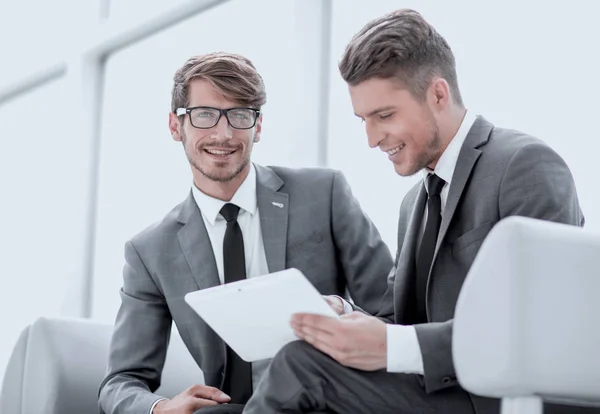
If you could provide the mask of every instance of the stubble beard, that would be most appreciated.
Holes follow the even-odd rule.
[[[194,156],[195,152],[201,154],[204,150],[202,147],[194,148],[188,151],[188,148],[186,144],[187,140],[184,134],[182,134],[182,142],[186,156],[191,166],[205,177],[214,182],[225,183],[230,181],[237,177],[248,165],[250,161],[251,147],[250,147],[247,155],[243,158],[241,163],[235,167],[235,169],[231,171],[224,171],[221,173],[214,173],[205,168],[202,167]],[[252,146],[254,141],[254,136],[249,144]],[[237,148],[235,149],[240,151],[243,149]],[[224,147],[227,148],[234,148],[232,147]]]

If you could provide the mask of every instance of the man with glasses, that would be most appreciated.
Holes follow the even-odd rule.
[[[263,361],[250,364],[240,359],[195,313],[184,301],[185,293],[289,268],[299,268],[323,295],[343,295],[348,291],[356,304],[371,313],[376,312],[386,288],[386,278],[393,261],[377,230],[361,209],[341,173],[325,169],[294,169],[256,165],[250,162],[253,145],[260,141],[262,126],[261,108],[266,99],[263,81],[250,61],[239,55],[216,53],[191,58],[175,73],[169,127],[174,140],[181,142],[192,170],[193,184],[188,197],[159,222],[134,237],[126,245],[121,305],[112,338],[107,376],[100,387],[99,406],[104,413],[174,414],[200,412],[240,412],[269,362]],[[170,401],[152,393],[158,388],[173,320],[190,352],[202,370],[206,386],[194,384]],[[340,314],[344,312],[344,303],[338,296],[325,298]]]

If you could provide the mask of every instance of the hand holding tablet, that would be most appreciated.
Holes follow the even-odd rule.
[[[197,314],[244,360],[250,362],[271,358],[286,344],[297,339],[290,325],[291,316],[297,313],[312,313],[337,318],[338,316],[317,290],[298,269],[288,269],[283,271],[188,293],[185,297],[186,301]]]

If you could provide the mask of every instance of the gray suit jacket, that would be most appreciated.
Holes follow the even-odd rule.
[[[428,393],[458,386],[451,353],[452,321],[459,292],[469,269],[484,239],[495,224],[505,217],[517,215],[582,226],[584,222],[572,176],[565,162],[549,147],[540,140],[517,131],[497,128],[479,116],[468,134],[461,150],[449,190],[446,206],[443,215],[434,258],[428,281],[426,299],[428,323],[415,326],[423,357],[424,375],[420,380]],[[406,303],[408,295],[414,295],[412,282],[415,278],[415,260],[418,235],[426,202],[426,193],[423,183],[419,182],[404,198],[399,213],[398,248],[395,264],[388,281],[389,285],[378,316],[399,324],[407,323]],[[498,401],[470,396],[478,413],[498,413]]]
[[[161,221],[143,231],[126,244],[121,306],[119,310],[111,343],[108,372],[100,388],[99,405],[104,413],[148,413],[157,396],[153,393],[159,386],[173,320],[186,346],[204,374],[206,385],[222,387],[225,358],[225,344],[183,300],[188,292],[220,285],[212,247],[199,210],[191,194],[184,202],[176,207]],[[321,293],[344,295],[346,288],[356,303],[367,311],[376,312],[386,288],[386,276],[393,265],[392,256],[372,223],[363,212],[341,172],[323,169],[307,169],[297,170],[275,167],[257,167],[257,198],[266,257],[269,271],[274,272],[293,267],[300,269]],[[283,208],[273,206],[273,202],[282,204]]]

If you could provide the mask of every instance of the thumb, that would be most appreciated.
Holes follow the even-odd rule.
[[[193,390],[193,395],[196,397],[208,399],[221,403],[225,403],[231,400],[230,396],[227,395],[217,388],[213,387],[205,386],[199,386]]]
[[[340,319],[347,320],[357,320],[362,319],[365,315],[360,312],[356,311],[353,311],[353,312],[346,314],[340,316]]]
[[[211,406],[218,405],[219,403],[215,401],[208,399],[200,398],[202,397],[191,396],[189,402],[190,400],[188,408],[189,407],[190,407],[194,413],[201,408]]]

